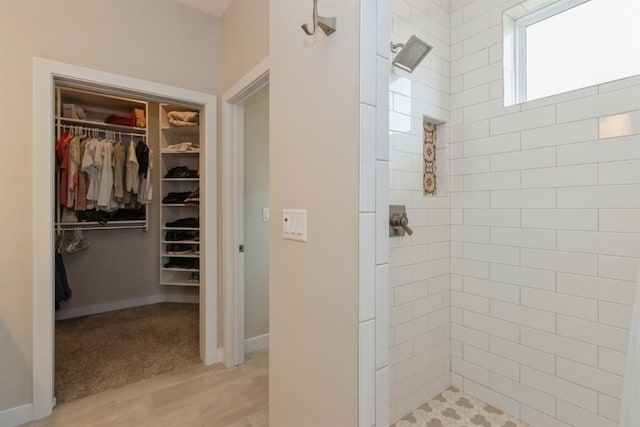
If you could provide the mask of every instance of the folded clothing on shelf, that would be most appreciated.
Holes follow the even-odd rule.
[[[167,244],[166,247],[166,253],[172,255],[180,255],[199,254],[198,245],[180,244]]]
[[[166,268],[193,269],[195,270],[199,269],[199,258],[178,258],[170,257],[168,262],[164,264],[165,269]]]
[[[191,142],[181,142],[183,143],[174,144],[164,148],[162,151],[164,153],[199,153],[199,146]]]
[[[193,178],[198,178],[198,170],[192,170],[185,166],[179,166],[170,169],[167,173],[164,178],[167,179]]]
[[[68,118],[76,120],[86,120],[87,117],[86,110],[82,107],[78,105],[69,103],[63,103],[62,115],[64,118]]]
[[[168,121],[171,126],[180,127],[197,126],[199,122],[199,113],[192,111],[172,111],[167,113]]]
[[[136,123],[136,119],[133,117],[117,115],[110,115],[105,119],[105,123],[113,124],[123,126],[135,127]]]
[[[168,241],[178,242],[195,241],[195,242],[199,241],[199,232],[183,231],[177,231],[173,230],[171,231],[167,231],[165,235],[165,240]]]
[[[183,204],[188,199],[191,194],[191,192],[170,192],[162,199],[162,203],[167,204]]]
[[[189,228],[199,228],[199,218],[182,218],[175,221],[166,223],[167,228],[168,227]]]

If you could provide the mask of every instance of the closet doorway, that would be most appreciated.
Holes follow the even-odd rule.
[[[158,286],[174,287],[189,284],[196,289],[194,302],[199,303],[199,313],[190,326],[199,325],[199,359],[208,365],[218,362],[217,339],[217,272],[216,115],[216,100],[215,96],[37,58],[34,62],[34,233],[33,237],[34,287],[33,324],[34,328],[33,411],[34,419],[50,415],[54,403],[54,262],[55,244],[69,221],[85,222],[68,228],[101,230],[94,233],[116,233],[122,237],[152,229],[157,238],[141,250],[155,253],[155,266],[143,265],[142,270],[158,279]],[[150,205],[138,210],[135,218],[120,218],[121,223],[110,217],[106,223],[99,218],[64,218],[57,212],[51,218],[52,207],[60,204],[61,183],[52,179],[56,174],[53,143],[58,140],[62,131],[88,133],[91,137],[99,134],[100,129],[113,139],[129,139],[138,143],[156,132],[159,143],[155,155],[153,175],[160,173],[153,195],[158,202],[152,212]],[[139,108],[151,113],[143,118],[153,120],[154,108],[157,112],[154,132],[134,122],[131,132],[126,132],[116,124],[110,130],[96,123],[92,131],[82,110],[74,110],[88,94],[105,94],[97,110],[108,110],[113,105]],[[199,126],[195,135],[192,123],[180,130],[167,125],[167,117],[188,122],[193,112],[199,112]],[[77,309],[75,315],[125,308],[117,304],[95,305]],[[186,192],[186,187],[195,185],[203,193],[203,199],[193,188],[189,188],[190,205],[185,201],[164,200],[167,195]],[[199,146],[197,151],[170,153],[185,138]],[[178,232],[194,234],[183,245],[174,243],[173,228],[179,228]],[[161,302],[156,295],[128,302],[132,306]],[[60,102],[60,87],[66,88],[68,101],[76,98],[77,102]],[[64,245],[83,247],[85,243],[75,238]],[[198,174],[193,176],[176,176],[183,169]],[[108,264],[118,257],[105,255],[104,262]],[[179,254],[187,245],[191,249],[189,254]],[[181,224],[181,220],[189,217],[193,224]],[[185,260],[192,263],[189,267],[182,265]],[[109,265],[107,269],[117,269],[118,265]],[[180,313],[188,316],[194,317],[192,313]],[[64,111],[65,105],[73,112]],[[135,105],[126,104],[135,99]],[[177,160],[181,156],[190,160]],[[196,214],[187,215],[189,209]],[[103,236],[95,237],[97,243]]]

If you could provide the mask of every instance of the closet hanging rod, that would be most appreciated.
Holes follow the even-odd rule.
[[[81,126],[63,124],[59,126],[63,129],[70,129],[68,130],[80,129],[80,131],[103,133],[111,132],[119,136],[127,136],[138,137],[146,139],[146,135],[138,133],[130,133],[111,130],[108,130],[97,128]]]
[[[113,225],[94,226],[90,225],[84,226],[79,223],[56,223],[55,228],[62,231],[62,230],[66,231],[70,230],[79,229],[84,231],[99,230],[104,230],[133,229],[142,229],[146,231],[149,227],[145,224],[133,225]]]

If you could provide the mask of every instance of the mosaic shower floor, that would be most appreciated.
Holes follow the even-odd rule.
[[[529,427],[529,425],[512,417],[492,406],[487,404],[460,391],[454,387],[450,387],[396,423],[394,427]]]

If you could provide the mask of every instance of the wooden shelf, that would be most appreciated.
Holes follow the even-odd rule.
[[[194,287],[199,287],[199,283],[186,282],[174,281],[162,281],[161,280],[160,285],[169,286],[175,286]]]
[[[195,152],[194,151],[182,152],[164,152],[164,151],[160,153],[163,155],[199,155],[200,153],[199,151]]]
[[[162,131],[171,134],[181,136],[189,136],[198,137],[200,129],[199,124],[198,126],[180,127],[161,127]]]
[[[200,232],[200,227],[174,227],[166,225],[176,219],[177,213],[179,218],[190,217],[195,217],[200,207],[200,202],[168,199],[167,203],[160,202],[161,243],[159,252],[160,256],[160,284],[169,286],[200,287],[200,283],[193,283],[190,278],[200,272],[200,268],[168,268],[164,267],[168,260],[173,258],[177,261],[183,259],[185,263],[193,262],[192,266],[199,266],[196,262],[186,260],[199,260],[201,255],[194,252],[202,247],[199,240],[194,240],[193,233]],[[191,142],[195,147],[199,147],[201,126],[179,127],[170,126],[167,114],[171,111],[180,111],[189,110],[188,107],[170,104],[160,104],[159,136],[160,140],[160,160],[161,164],[159,168],[160,187],[159,192],[163,198],[173,191],[192,191],[201,185],[200,178],[192,174],[184,177],[166,177],[167,172],[175,167],[184,166],[195,171],[199,162],[200,150],[194,151],[163,151],[180,143]],[[192,233],[183,237],[188,240],[172,241],[165,239],[168,231],[182,233]],[[171,254],[167,252],[170,248],[180,249],[180,245],[185,249],[193,249],[192,253],[178,254]]]
[[[176,254],[162,253],[161,256],[167,258],[169,257],[174,258],[198,258],[201,256],[198,254],[193,253],[185,254]]]
[[[60,121],[60,123],[85,127],[103,128],[103,129],[121,132],[135,133],[144,136],[146,133],[146,128],[142,128],[126,126],[118,125],[95,121],[87,120],[81,120],[61,117],[57,117],[56,120]]]
[[[162,227],[163,230],[185,231],[200,231],[200,228],[194,228],[176,227]]]
[[[84,222],[80,221],[76,222],[64,222],[56,223],[55,226],[64,229],[83,229],[90,228],[94,230],[124,228],[134,228],[147,229],[147,221],[143,220],[119,221],[114,220],[106,223],[94,222]]]

